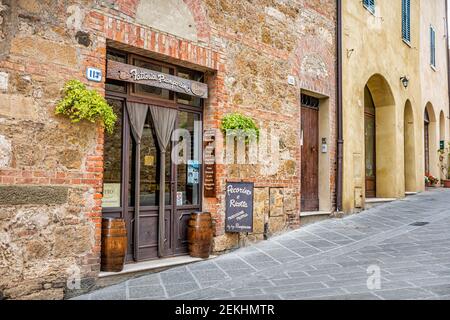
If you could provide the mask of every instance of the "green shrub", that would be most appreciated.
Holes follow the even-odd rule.
[[[117,117],[112,108],[102,96],[96,91],[87,89],[84,84],[77,80],[70,80],[65,85],[63,90],[64,94],[64,98],[58,102],[55,112],[56,115],[65,115],[69,117],[73,123],[77,123],[82,120],[86,120],[93,123],[100,121],[104,126],[106,131],[111,134],[113,132]]]
[[[257,135],[255,136],[259,139],[260,132],[253,119],[247,116],[243,115],[239,113],[232,113],[225,116],[222,120],[221,126],[221,130],[226,134],[228,130],[241,130],[248,137]]]

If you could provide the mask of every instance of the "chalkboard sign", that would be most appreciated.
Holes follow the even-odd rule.
[[[226,232],[235,233],[253,233],[253,213],[254,191],[254,183],[239,183],[227,183],[226,188],[226,220],[225,224],[226,228]]]

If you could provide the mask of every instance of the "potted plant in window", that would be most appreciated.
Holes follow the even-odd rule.
[[[449,167],[450,161],[450,143],[448,143],[447,148],[438,150],[439,156],[439,164],[442,174],[443,177],[442,182],[443,187],[448,188],[450,188],[450,165]]]

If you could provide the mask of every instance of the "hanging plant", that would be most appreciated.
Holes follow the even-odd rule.
[[[77,80],[70,80],[65,85],[63,91],[64,97],[57,105],[55,112],[56,115],[64,115],[70,118],[73,123],[77,123],[83,120],[86,120],[93,123],[100,121],[104,126],[106,131],[111,134],[113,132],[117,117],[112,108],[102,96],[96,91],[87,89],[84,84]]]
[[[238,113],[232,113],[225,116],[222,120],[221,125],[221,129],[225,135],[229,130],[237,130],[243,132],[246,136],[246,141],[250,137],[256,135],[256,138],[259,139],[260,131],[252,118]]]

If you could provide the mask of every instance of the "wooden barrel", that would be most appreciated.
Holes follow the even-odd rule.
[[[204,259],[209,258],[211,250],[213,235],[213,229],[212,218],[210,213],[203,213],[193,213],[188,223],[188,245],[189,253],[191,257],[200,258]]]
[[[127,233],[125,221],[122,219],[103,218],[102,223],[102,231],[101,264],[101,271],[108,272],[120,272],[123,270],[127,248]]]

